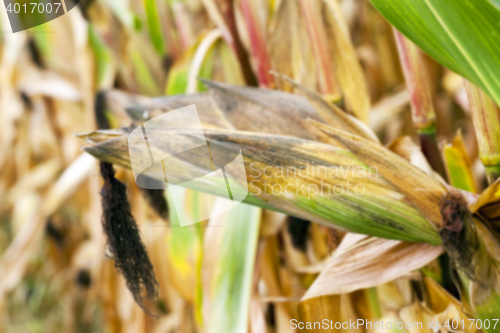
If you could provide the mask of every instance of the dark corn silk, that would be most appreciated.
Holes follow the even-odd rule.
[[[167,220],[168,218],[168,208],[167,203],[163,195],[164,191],[163,190],[149,189],[140,188],[149,205],[162,219]],[[106,98],[106,91],[101,91],[96,94],[95,101],[95,118],[99,129],[105,129],[109,128],[109,123],[106,117],[105,112],[107,107]],[[157,181],[153,179],[148,180],[151,182]]]
[[[62,246],[64,242],[65,235],[54,225],[51,218],[49,218],[48,222],[47,222],[45,230],[47,235],[56,242],[57,245]]]
[[[144,295],[148,301],[156,301],[158,285],[155,277],[154,270],[149,258],[145,247],[141,239],[137,225],[131,213],[131,208],[127,198],[125,185],[115,178],[115,172],[112,164],[100,161],[100,172],[104,182],[101,192],[103,213],[102,218],[103,230],[107,237],[107,245],[115,262],[115,266],[125,279],[127,287],[131,292],[136,302],[149,314],[144,301]],[[95,104],[95,114],[97,125],[100,129],[109,128],[109,123],[105,115],[106,104],[105,91],[96,93]]]
[[[452,263],[455,267],[465,273],[469,278],[474,279],[474,269],[473,254],[477,246],[474,240],[474,225],[472,221],[472,215],[468,208],[467,203],[460,193],[455,193],[449,192],[440,200],[440,209],[443,220],[443,225],[440,234],[443,244],[449,255]]]
[[[164,196],[164,189],[148,189],[140,188],[140,189],[147,201],[150,207],[157,213],[159,217],[166,221],[168,220],[168,207],[167,202]],[[159,181],[151,178],[147,182],[157,182]]]
[[[40,50],[36,43],[34,38],[30,38],[27,45],[31,59],[36,66],[41,69],[45,69],[46,67],[43,60]]]
[[[79,270],[76,276],[76,281],[78,285],[86,289],[90,287],[92,283],[92,279],[89,271],[85,269],[80,269],[82,270]]]
[[[72,2],[77,2],[83,17],[87,20],[89,20],[89,10],[92,5],[97,1],[93,0],[81,0],[79,1],[74,1]]]
[[[305,253],[309,231],[310,221],[305,220],[300,218],[290,216],[288,220],[288,231],[291,237],[292,243],[295,248]]]
[[[157,294],[158,283],[155,278],[154,270],[149,258],[145,247],[140,237],[139,231],[135,221],[131,213],[131,209],[127,199],[126,190],[126,186],[114,177],[115,172],[111,163],[100,162],[100,171],[104,180],[104,184],[101,191],[103,211],[102,223],[104,231],[107,237],[107,244],[115,262],[115,267],[121,272],[125,279],[127,287],[131,292],[136,302],[147,312],[144,300],[155,301]]]
[[[110,127],[108,119],[106,118],[105,111],[107,107],[106,102],[106,92],[104,91],[100,91],[96,93],[95,100],[94,114],[98,129],[109,129]]]

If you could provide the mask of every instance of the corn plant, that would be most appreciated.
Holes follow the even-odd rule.
[[[12,226],[0,233],[11,244],[0,247],[0,317],[6,317],[6,331],[15,331],[24,324],[71,330],[98,326],[104,331],[138,330],[180,332],[285,332],[295,331],[372,332],[497,332],[500,328],[500,240],[499,236],[500,94],[499,66],[500,4],[495,0],[341,0],[152,0],[121,2],[105,0],[87,3],[48,25],[65,31],[58,39],[38,28],[18,38],[7,35],[0,40],[2,53],[0,102],[26,117],[4,116],[16,130],[2,132],[0,166],[6,170],[0,186],[7,194],[0,210]],[[39,295],[31,305],[37,316],[18,314],[23,285]],[[202,131],[190,126],[172,126],[156,121],[170,115],[182,125],[194,104]],[[61,277],[78,272],[77,287],[65,281],[67,295],[47,282],[51,276]],[[39,315],[46,300],[65,317]],[[84,224],[65,233],[60,221],[72,219]],[[43,140],[32,139],[37,118],[43,120]],[[219,213],[228,197],[242,199],[227,212]],[[243,170],[227,166],[241,156]],[[38,263],[45,250],[52,265]],[[30,283],[30,271],[39,278]],[[185,220],[200,222],[184,227]],[[155,185],[145,189],[141,181]]]

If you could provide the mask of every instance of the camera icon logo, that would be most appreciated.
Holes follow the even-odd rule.
[[[248,186],[246,180],[246,171],[242,153],[240,147],[235,143],[206,140],[195,104],[170,111],[149,120],[134,129],[128,137],[128,146],[131,164],[136,184],[140,187],[146,189],[167,189],[173,201],[181,226],[187,226],[216,216],[228,211],[243,201],[248,193]],[[182,214],[184,204],[184,188],[199,190],[207,189],[209,193],[225,198],[222,204],[216,205],[212,211],[201,213],[196,218]],[[164,182],[156,180],[164,178]]]

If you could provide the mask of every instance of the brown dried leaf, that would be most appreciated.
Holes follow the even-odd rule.
[[[382,98],[374,105],[369,114],[369,123],[370,127],[373,131],[377,132],[383,129],[388,123],[392,121],[400,115],[408,106],[410,99],[409,91],[405,89]]]
[[[26,266],[38,247],[42,236],[45,224],[49,216],[53,214],[71,194],[75,192],[82,181],[86,179],[94,169],[95,164],[95,160],[86,154],[82,154],[70,165],[51,188],[42,202],[36,193],[30,198],[28,208],[26,213],[27,219],[15,237],[13,241],[2,255],[0,259],[0,275],[2,278],[0,282],[0,304],[5,293],[17,285],[24,274]]]
[[[236,86],[202,79],[217,105],[232,125],[238,130],[285,135],[306,139],[330,143],[335,142],[309,124],[306,118],[311,118],[321,122],[321,118],[307,100],[300,96],[279,91]]]
[[[205,93],[199,93],[197,94],[186,94],[153,98],[139,103],[129,103],[125,107],[127,112],[132,119],[135,126],[141,125],[143,123],[164,113],[194,104],[196,105],[197,110],[201,123],[204,128],[233,128],[218,108],[209,94]]]
[[[371,129],[357,119],[349,115],[334,104],[329,102],[320,95],[313,91],[303,86],[284,75],[274,72],[273,73],[275,76],[287,82],[302,93],[309,101],[326,123],[335,128],[342,129],[371,141],[380,142]]]
[[[328,40],[325,26],[323,21],[322,12],[322,0],[299,0],[301,11],[306,24],[313,52],[315,57],[320,91],[328,100],[337,100],[341,97],[335,72],[334,63],[331,54],[331,49]]]
[[[362,122],[367,123],[370,109],[370,98],[364,74],[349,34],[349,30],[343,16],[339,3],[335,0],[323,0],[327,34],[328,34],[334,46],[332,49],[334,62],[336,66],[337,77],[346,103],[347,109],[353,113]]]
[[[388,145],[387,148],[427,173],[431,175],[433,171],[422,152],[419,146],[414,143],[409,136],[405,136],[395,140]]]
[[[270,41],[269,46],[273,69],[280,73],[288,75],[307,87],[315,88],[317,85],[317,77],[309,74],[316,71],[316,66],[307,31],[304,20],[299,11],[299,5],[297,1],[281,1],[275,15],[271,19],[269,31]],[[283,85],[279,81],[275,83],[280,90],[291,91],[290,87]]]
[[[260,87],[270,88],[274,87],[274,78],[268,73],[271,69],[271,63],[268,51],[267,32],[267,19],[268,15],[267,10],[267,6],[259,0],[240,0],[239,2],[249,37],[250,43],[250,50],[257,75]]]
[[[298,312],[300,322],[308,322],[314,325],[314,322],[320,322],[326,318],[333,321],[334,323],[338,322],[342,322],[341,311],[341,295],[330,295],[328,296],[319,297],[312,299],[304,300],[299,303]],[[304,331],[311,330],[315,332],[341,332],[341,330],[333,329],[333,330],[310,326],[311,327],[304,327]]]
[[[359,289],[368,288],[388,282],[405,275],[412,271],[422,267],[439,256],[443,251],[443,247],[417,243],[396,241],[353,234],[347,234],[326,268],[320,274],[303,298],[305,300],[321,296],[348,293]]]
[[[500,179],[499,179],[482,192],[475,202],[468,207],[472,213],[479,213],[485,217],[492,220],[500,217]]]
[[[422,323],[422,326],[416,325],[412,325],[408,329],[408,333],[433,333],[429,327],[428,322],[433,317],[433,313],[419,302],[416,302],[404,308],[400,312],[400,316],[403,321],[409,323]]]

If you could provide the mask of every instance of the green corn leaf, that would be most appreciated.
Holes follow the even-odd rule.
[[[36,44],[40,50],[42,54],[47,61],[53,61],[54,53],[50,43],[50,39],[47,33],[43,30],[44,28],[43,27],[39,25],[40,26],[33,27],[33,37]]]
[[[144,0],[144,4],[147,18],[147,22],[151,39],[155,49],[160,55],[164,55],[166,49],[165,44],[158,13],[157,6],[155,0]]]
[[[500,1],[498,0],[489,0],[489,2],[493,4],[495,6],[500,9]]]
[[[137,83],[138,81],[139,90],[141,93],[146,94],[156,95],[160,93],[156,82],[145,60],[138,51],[133,51],[131,56],[134,67]]]
[[[394,26],[438,62],[468,79],[489,94],[500,105],[500,78],[497,74],[500,70],[500,12],[498,8],[499,0],[442,0],[438,1],[428,0],[370,0],[379,12]]]
[[[201,304],[200,296],[201,294],[201,283],[200,272],[202,256],[202,236],[199,223],[192,226],[182,227],[179,218],[179,214],[183,215],[188,214],[196,215],[201,206],[195,204],[189,205],[185,205],[183,211],[178,211],[175,206],[169,191],[166,191],[166,198],[169,208],[169,218],[170,226],[166,241],[168,250],[167,255],[169,264],[175,271],[172,280],[174,286],[184,298],[198,305]],[[196,196],[196,192],[186,190],[181,194],[184,198]]]
[[[109,49],[91,24],[90,23],[88,28],[89,34],[89,41],[92,51],[93,51],[96,64],[97,78],[97,86],[102,87],[105,81],[107,75],[111,69],[112,55]]]
[[[204,325],[208,333],[226,332],[244,333],[248,331],[251,293],[261,215],[261,208],[240,204],[227,212],[219,216],[212,218],[207,229],[204,244],[204,259],[202,271],[204,279],[203,284]]]

